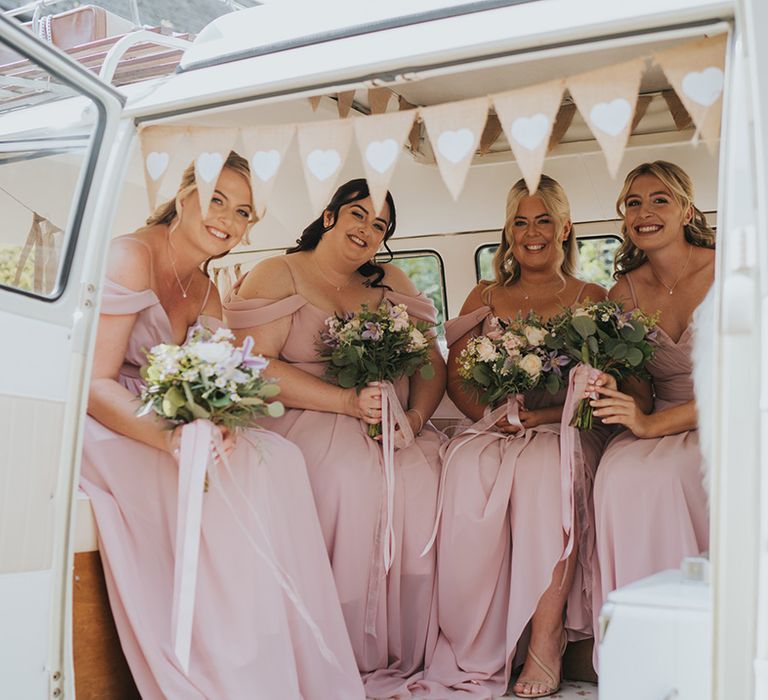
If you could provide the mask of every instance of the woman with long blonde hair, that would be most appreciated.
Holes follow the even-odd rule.
[[[525,662],[512,691],[519,697],[542,697],[555,693],[560,684],[561,658],[566,638],[578,639],[592,632],[583,562],[590,562],[586,522],[579,523],[580,532],[573,553],[565,558],[567,539],[561,517],[561,483],[559,433],[564,391],[554,397],[539,389],[527,393],[517,422],[510,423],[505,413],[494,425],[479,425],[453,438],[444,450],[442,515],[436,544],[438,552],[438,615],[440,630],[436,648],[423,683],[430,697],[489,698],[504,695],[513,669]],[[472,337],[490,331],[493,317],[507,319],[534,312],[546,319],[585,298],[604,299],[605,289],[576,278],[577,255],[568,200],[560,184],[544,175],[533,195],[521,179],[509,191],[504,229],[494,261],[495,280],[478,284],[467,298],[459,316],[445,324],[450,351],[448,363],[448,391],[455,404],[473,423],[483,419],[485,407],[465,388],[459,375],[457,359]],[[584,445],[585,464],[579,466],[584,487],[588,492],[599,453],[597,435],[588,435]],[[588,504],[588,493],[580,493],[581,501]]]
[[[189,646],[172,643],[172,608],[176,614],[178,558],[188,547],[176,547],[179,482],[179,456],[183,430],[154,415],[137,416],[144,351],[160,343],[181,344],[196,323],[214,329],[221,325],[222,308],[218,293],[201,269],[206,261],[225,254],[241,241],[255,219],[247,160],[230,152],[218,179],[206,213],[201,210],[193,166],[186,170],[176,197],[157,209],[144,228],[113,240],[104,287],[84,437],[81,484],[93,503],[109,597],[121,643],[139,693],[144,700],[202,700],[206,698],[362,699],[364,695],[346,632],[306,474],[306,466],[299,450],[280,436],[264,430],[246,429],[220,435],[228,459],[203,497],[196,584],[191,591],[193,607]]]
[[[692,313],[704,298],[714,279],[715,237],[702,212],[694,205],[693,181],[679,166],[665,161],[640,164],[627,175],[617,202],[624,239],[616,257],[616,282],[608,296],[624,303],[626,307],[659,314],[654,356],[647,366],[652,382],[628,381],[617,387],[614,379],[603,374],[586,390],[599,392],[600,398],[592,402],[594,413],[603,423],[624,429],[607,447],[599,465],[594,494],[596,525],[596,567],[594,600],[595,630],[599,609],[610,591],[662,570],[678,567],[684,556],[698,555],[708,549],[708,520],[706,494],[703,487],[692,374]]]

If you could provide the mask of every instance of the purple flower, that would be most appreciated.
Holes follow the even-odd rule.
[[[382,337],[382,331],[381,326],[377,323],[369,321],[364,324],[364,330],[361,335],[362,339],[377,341]]]
[[[541,369],[545,372],[554,372],[558,377],[562,377],[562,373],[561,368],[569,364],[570,358],[565,355],[559,355],[558,352],[555,350],[548,353]]]
[[[251,336],[247,336],[244,341],[242,347],[242,355],[241,364],[250,369],[254,369],[260,372],[268,365],[268,361],[262,356],[254,356],[250,354],[253,347],[254,342]]]

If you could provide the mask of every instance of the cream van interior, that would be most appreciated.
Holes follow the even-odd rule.
[[[354,14],[338,27],[322,26],[311,40],[309,19],[269,28],[280,14],[276,7],[258,7],[221,18],[208,27],[184,55],[177,74],[125,84],[120,90],[126,101],[122,126],[111,134],[107,184],[120,183],[102,205],[112,216],[108,231],[89,231],[88,237],[119,235],[141,226],[149,211],[142,154],[134,128],[149,125],[239,127],[338,119],[338,93],[355,91],[348,119],[364,118],[370,113],[369,88],[384,87],[391,91],[390,111],[402,104],[428,106],[488,95],[628,61],[701,37],[733,30],[731,3],[652,2],[630,11],[591,2],[576,15],[564,2],[545,0],[531,3],[487,3],[487,11],[390,24],[375,32],[349,31],[357,18]],[[56,300],[73,257],[66,232],[73,221],[72,202],[83,183],[88,141],[98,121],[91,100],[71,94],[57,96],[72,117],[51,125],[49,104],[30,88],[20,91],[0,79],[0,193],[5,219],[0,238],[0,295],[18,297],[31,304],[36,296]],[[417,138],[402,153],[390,185],[398,210],[398,226],[390,245],[397,263],[421,260],[419,282],[440,306],[442,320],[456,315],[470,290],[488,270],[487,262],[500,236],[507,190],[522,175],[503,133],[474,156],[462,194],[454,201],[441,179],[423,124]],[[697,205],[715,225],[725,196],[722,183],[727,154],[694,138],[695,128],[668,99],[672,88],[659,66],[646,66],[640,87],[641,105],[616,178],[611,177],[601,148],[567,93],[561,109],[572,117],[549,150],[543,171],[562,183],[570,199],[576,234],[585,247],[584,277],[609,286],[612,255],[620,232],[614,204],[625,173],[640,162],[662,159],[680,164],[694,179]],[[73,542],[75,554],[75,683],[81,696],[128,681],[114,673],[114,632],[98,606],[105,603],[97,565],[83,556],[98,551],[97,533],[86,497],[76,495]],[[213,275],[224,294],[236,277],[264,257],[282,253],[317,214],[310,203],[295,141],[279,172],[265,217],[252,229],[250,240],[213,265]],[[69,520],[47,500],[30,498],[23,518],[18,515],[18,495],[0,447],[0,562],[12,562],[14,549],[9,532],[31,533]],[[79,260],[71,273],[95,286],[84,298],[90,301],[100,281],[87,270],[101,268],[105,242],[88,246],[88,261]],[[354,143],[337,182],[364,175],[361,157]],[[55,493],[59,476],[51,468],[33,484],[19,481],[18,489],[42,488]],[[448,429],[460,416],[447,397],[433,420]],[[164,179],[158,202],[174,193],[182,165],[176,163]],[[59,539],[47,529],[48,557]],[[24,570],[24,561],[15,570],[10,563],[0,564],[0,573]],[[20,260],[26,243],[31,252],[26,263]],[[39,235],[29,232],[36,213]],[[530,21],[533,32],[513,23]],[[725,95],[739,91],[729,82]],[[57,604],[69,609],[65,596]]]

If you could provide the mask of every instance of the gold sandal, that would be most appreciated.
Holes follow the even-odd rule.
[[[521,694],[515,691],[513,686],[513,693],[516,697],[523,698],[541,698],[550,696],[557,692],[560,688],[562,677],[562,666],[560,677],[556,677],[551,668],[541,660],[541,659],[529,646],[527,654],[543,672],[546,679],[542,680],[538,679],[522,681],[523,685],[544,684],[548,684],[544,691],[534,694]],[[567,633],[563,630],[560,654],[561,658],[567,645]],[[521,682],[519,680],[514,684],[516,685]]]

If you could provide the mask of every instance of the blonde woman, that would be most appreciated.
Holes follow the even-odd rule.
[[[216,290],[200,268],[208,259],[226,254],[244,237],[254,220],[248,163],[231,152],[219,177],[206,214],[201,211],[192,165],[186,170],[176,197],[158,209],[142,229],[113,241],[105,282],[85,430],[81,485],[91,498],[97,523],[108,592],[121,643],[141,697],[145,700],[225,698],[361,699],[364,694],[345,629],[301,452],[281,436],[258,429],[223,435],[232,473],[224,471],[203,498],[199,562],[188,672],[179,664],[171,638],[171,616],[174,582],[179,443],[181,430],[152,415],[137,417],[137,396],[142,386],[139,369],[145,360],[143,350],[160,343],[182,343],[195,323],[218,327],[223,310]],[[282,568],[295,596],[290,601],[267,562],[254,551],[251,540],[272,553],[272,564]]]
[[[708,550],[707,498],[703,487],[692,374],[692,313],[704,298],[714,279],[715,237],[703,214],[694,205],[692,180],[679,166],[663,161],[642,164],[629,173],[617,201],[617,210],[623,221],[624,241],[616,256],[616,283],[608,295],[623,302],[627,307],[660,314],[655,353],[648,367],[653,383],[627,382],[618,390],[614,379],[604,374],[588,390],[594,389],[602,396],[591,403],[604,423],[625,428],[608,446],[600,462],[595,488],[596,548],[599,575],[595,576],[594,608],[595,620],[606,595],[612,590],[659,571],[679,567],[682,558]]]
[[[544,697],[559,688],[561,660],[566,634],[573,639],[591,634],[591,623],[578,548],[564,561],[566,539],[561,519],[561,488],[559,432],[564,392],[553,397],[544,390],[529,391],[519,415],[521,426],[510,425],[505,416],[489,428],[456,436],[444,452],[444,500],[438,540],[438,614],[441,633],[423,684],[431,697],[489,698],[504,695],[514,666],[525,663],[512,691],[520,697]],[[546,318],[583,299],[604,299],[604,288],[577,279],[577,246],[573,237],[569,203],[560,183],[544,175],[534,196],[520,179],[508,194],[505,225],[494,261],[495,280],[479,284],[468,296],[459,317],[446,324],[450,351],[448,393],[467,418],[479,422],[485,409],[462,384],[456,359],[472,337],[489,331],[491,317],[509,318],[532,311]],[[591,434],[584,444],[587,489],[599,455],[599,441]]]

